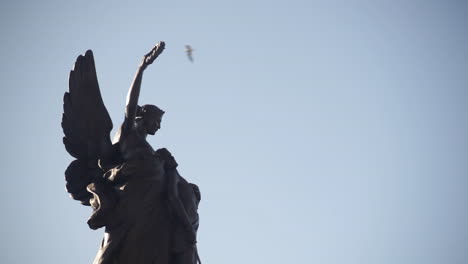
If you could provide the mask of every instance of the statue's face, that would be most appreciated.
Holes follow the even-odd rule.
[[[149,115],[147,118],[146,116],[144,121],[146,129],[146,130],[148,134],[153,135],[159,130],[161,126],[161,122],[162,116],[156,115]]]

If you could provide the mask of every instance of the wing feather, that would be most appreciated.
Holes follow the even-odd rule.
[[[86,189],[87,185],[98,180],[97,178],[101,177],[103,172],[98,166],[98,159],[105,158],[112,153],[113,148],[110,138],[110,132],[112,129],[112,122],[102,99],[97,78],[94,59],[92,51],[88,50],[85,54],[78,57],[74,66],[69,75],[69,91],[64,94],[63,105],[62,126],[64,134],[63,142],[67,151],[72,156],[77,159],[70,164],[65,173],[65,177],[67,182],[66,188],[73,198],[81,201],[84,205],[89,205],[89,199],[91,195]]]
[[[81,160],[92,160],[100,158],[111,148],[110,133],[113,125],[107,110],[102,99],[97,79],[95,65],[92,51],[88,50],[85,54],[78,57],[73,70],[70,72],[69,83],[69,92],[64,94],[64,112],[62,120],[62,126],[65,136],[64,143],[68,152],[74,157]]]

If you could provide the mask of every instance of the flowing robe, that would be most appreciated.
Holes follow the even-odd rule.
[[[108,186],[102,186],[96,185],[88,186],[88,190],[94,194],[94,204],[97,209],[88,222],[91,228],[106,227],[104,238],[93,264],[150,264],[171,264],[171,234],[176,226],[167,206],[167,176],[164,170],[163,161],[156,155],[144,159],[128,161],[108,171],[104,176],[112,183],[111,192]]]

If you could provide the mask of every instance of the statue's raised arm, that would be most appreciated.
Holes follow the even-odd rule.
[[[156,58],[162,53],[165,47],[165,43],[161,41],[155,45],[151,51],[144,56],[142,61],[138,68],[136,73],[132,84],[128,92],[126,104],[125,115],[125,119],[123,124],[121,133],[127,133],[129,129],[132,129],[136,116],[138,108],[138,101],[140,93],[143,73],[148,66],[153,63]]]

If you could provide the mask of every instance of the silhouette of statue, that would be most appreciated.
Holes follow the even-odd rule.
[[[64,111],[62,119],[62,126],[65,136],[63,140],[66,149],[76,160],[72,161],[65,172],[67,190],[73,199],[93,208],[93,212],[87,223],[91,229],[105,228],[105,234],[101,245],[93,264],[195,264],[199,260],[196,244],[196,234],[198,227],[198,206],[200,199],[200,192],[197,186],[188,182],[178,174],[176,161],[169,151],[163,148],[155,151],[146,140],[147,135],[154,135],[160,127],[161,121],[164,111],[153,105],[138,106],[138,101],[143,72],[164,51],[165,43],[160,41],[142,60],[128,94],[124,120],[113,141],[109,140],[112,122],[102,100],[97,79],[93,54],[91,50],[78,57],[69,79],[69,91],[64,94]]]

